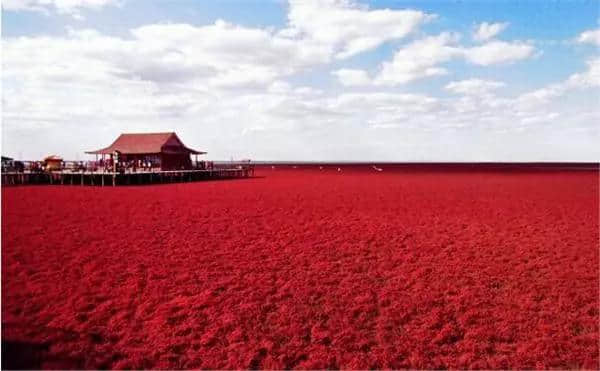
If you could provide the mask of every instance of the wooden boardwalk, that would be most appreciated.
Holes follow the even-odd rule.
[[[230,168],[203,170],[147,171],[127,172],[102,172],[98,171],[94,172],[59,171],[47,172],[8,172],[2,173],[2,186],[37,184],[64,185],[82,185],[102,186],[135,185],[190,182],[208,180],[225,179],[246,178],[254,175],[254,167],[242,167],[240,168]]]

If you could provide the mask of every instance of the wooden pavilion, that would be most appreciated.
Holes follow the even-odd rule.
[[[145,164],[150,164],[152,168],[159,168],[162,170],[185,170],[193,168],[190,155],[196,155],[207,154],[205,152],[187,148],[174,132],[166,132],[164,133],[126,133],[122,134],[109,146],[105,148],[93,151],[85,152],[88,154],[101,155],[103,160],[108,156],[113,161],[124,163],[138,163],[142,166],[148,166]]]

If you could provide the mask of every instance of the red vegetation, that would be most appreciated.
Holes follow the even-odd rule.
[[[3,362],[30,362],[26,366],[48,368],[407,368],[543,368],[598,368],[599,268],[598,171],[483,171],[392,169],[382,165],[382,173],[367,166],[355,168],[263,168],[255,179],[155,186],[123,187],[32,186],[2,189],[2,318]]]

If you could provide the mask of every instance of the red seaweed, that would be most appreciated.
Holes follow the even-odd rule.
[[[129,187],[30,186],[2,188],[2,339],[4,367],[26,359],[33,368],[265,368],[269,369],[374,368],[598,368],[599,271],[598,171],[449,171],[394,169],[377,172],[365,167],[261,168],[254,179]]]

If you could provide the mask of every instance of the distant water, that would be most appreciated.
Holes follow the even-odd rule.
[[[312,162],[308,161],[252,161],[253,164],[260,166],[271,166],[289,168],[310,168],[317,167],[364,168],[400,169],[429,170],[484,170],[532,170],[536,169],[541,170],[600,170],[600,163],[596,162],[320,162],[316,161]]]

